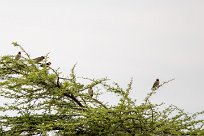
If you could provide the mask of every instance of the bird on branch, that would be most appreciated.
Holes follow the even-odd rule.
[[[39,56],[41,57],[38,57],[34,59],[33,60],[37,63],[38,63],[44,60],[46,58],[43,56]]]
[[[152,90],[156,90],[159,86],[160,82],[159,83],[159,79],[156,79],[156,80],[153,85],[152,88]]]
[[[44,64],[39,65],[42,67],[49,67],[51,64],[51,62],[48,62]]]
[[[93,90],[91,86],[88,90],[88,95],[89,93],[90,97],[93,97]]]
[[[17,52],[19,53],[15,56],[15,60],[19,60],[21,57],[21,52]]]

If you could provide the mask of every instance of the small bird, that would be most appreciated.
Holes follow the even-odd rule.
[[[42,67],[49,67],[51,64],[51,62],[48,62],[44,64],[39,65]]]
[[[156,90],[159,86],[160,82],[159,83],[159,79],[156,79],[156,80],[153,85],[152,88],[152,90]]]
[[[19,60],[21,57],[21,52],[18,52],[18,53],[15,58],[15,60]]]
[[[93,97],[93,90],[91,86],[88,90],[88,95],[89,93],[90,97]]]
[[[39,57],[38,57],[34,59],[33,60],[37,63],[41,62],[44,58],[45,60],[45,57],[43,56]]]

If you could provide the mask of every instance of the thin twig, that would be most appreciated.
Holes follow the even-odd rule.
[[[26,55],[30,60],[30,55],[25,51],[23,47],[16,42],[12,42],[13,45],[16,46],[20,47],[20,48]]]
[[[175,78],[171,79],[167,81],[166,81],[159,85],[156,89],[151,91],[147,96],[145,99],[145,105],[149,102],[149,98],[155,93],[156,93],[156,90],[159,90],[157,89],[164,85],[176,79],[173,79]]]
[[[165,82],[164,82],[158,86],[158,88],[164,85],[165,84],[166,84],[176,79],[174,78],[169,80]]]
[[[94,98],[92,98],[94,101],[98,103],[106,109],[108,109],[103,103],[98,100]]]

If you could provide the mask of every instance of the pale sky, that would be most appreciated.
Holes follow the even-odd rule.
[[[77,62],[77,66],[76,71],[78,75],[93,78],[98,78],[107,77],[118,83],[124,88],[130,80],[133,76],[133,90],[131,97],[141,101],[149,91],[156,78],[159,78],[161,82],[174,78],[176,80],[160,88],[158,92],[151,100],[156,103],[166,102],[166,105],[174,104],[188,112],[194,112],[204,110],[204,0],[97,0],[79,0],[75,1],[65,0],[0,0],[0,55],[15,54],[19,51],[11,46],[12,41],[16,41],[20,44],[34,57],[44,55],[50,52],[50,59],[54,68],[59,68],[64,75],[68,74],[73,65]],[[114,102],[113,98],[110,96],[104,101]]]

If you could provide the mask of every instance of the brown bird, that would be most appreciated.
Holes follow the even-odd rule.
[[[89,93],[90,97],[93,97],[93,90],[91,86],[88,90],[88,95]]]
[[[19,60],[21,57],[21,52],[17,52],[19,53],[15,56],[15,60]]]
[[[44,64],[39,65],[42,67],[49,67],[51,64],[51,62],[48,62]]]
[[[38,57],[34,59],[33,60],[37,63],[41,62],[44,58],[45,60],[45,57],[43,56],[39,57]]]
[[[159,83],[159,79],[156,79],[156,80],[153,85],[152,88],[152,90],[156,90],[159,86],[160,82]]]

